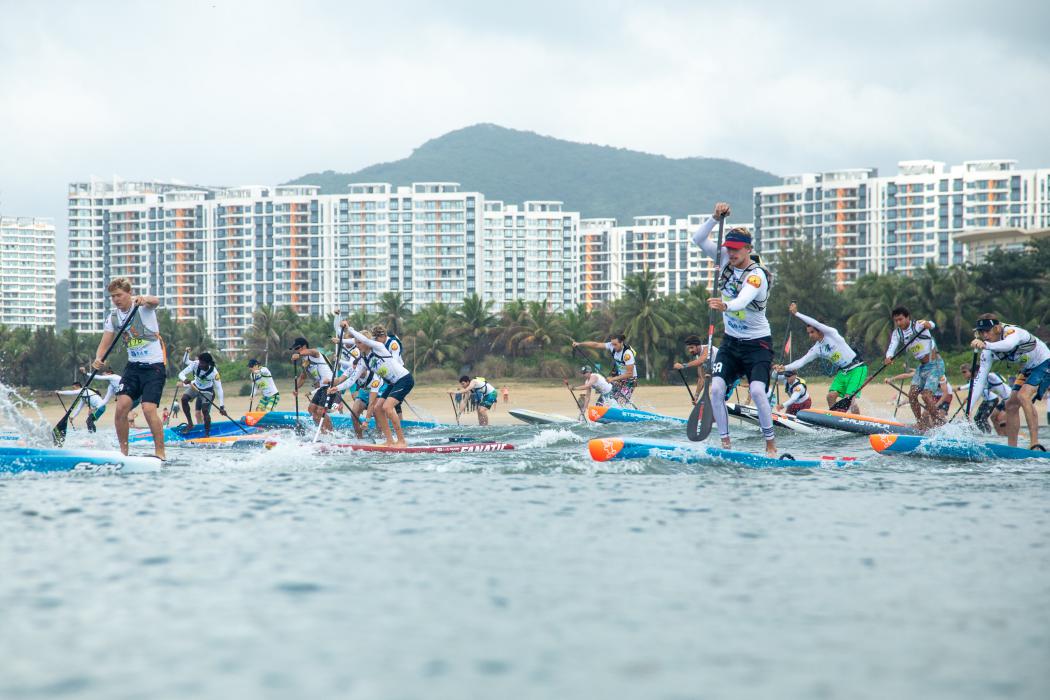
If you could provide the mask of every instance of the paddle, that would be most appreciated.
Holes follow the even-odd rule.
[[[690,441],[702,441],[710,434],[713,418],[710,402],[711,356],[716,316],[716,312],[713,308],[709,308],[709,330],[707,347],[708,359],[705,364],[707,371],[707,376],[700,399],[694,405],[687,423],[687,436]],[[712,276],[712,298],[718,294],[717,284],[720,273],[721,250],[724,232],[724,216],[719,218],[717,248],[716,246],[714,269]]]
[[[907,394],[902,390],[903,382],[902,380],[900,386],[894,385],[891,382],[890,386],[896,389],[899,395],[895,401],[895,409],[892,416],[896,417],[898,413],[899,409],[903,403],[902,398],[906,398]]]
[[[298,436],[303,436],[305,433],[305,429],[301,424],[300,420],[299,403],[298,391],[299,387],[298,381],[300,376],[299,372],[300,368],[297,360],[292,360],[293,368],[293,392],[296,421],[294,429],[294,433]]]
[[[336,346],[336,352],[335,357],[338,364],[333,365],[324,358],[333,373],[333,378],[330,385],[332,387],[338,387],[339,373],[342,367],[344,328],[341,324]],[[322,413],[312,442],[317,442],[321,433],[334,396],[342,397],[337,393],[335,394],[327,394],[322,409]],[[357,421],[357,416],[351,409],[351,414]]]
[[[252,407],[256,390],[256,386],[257,382],[253,377],[249,405],[247,413],[252,413]]]
[[[685,377],[683,370],[679,369],[678,371],[683,381],[683,383],[688,392],[690,396],[691,403],[695,403],[695,399],[696,400],[691,387]],[[699,367],[697,371],[701,371]]]
[[[58,399],[64,410],[68,410],[65,404],[60,395],[56,393]],[[74,430],[76,430],[76,427],[71,418],[69,422],[69,426]],[[89,409],[90,411],[90,406]]]
[[[923,331],[919,331],[913,335],[897,353],[893,357],[890,363],[885,364],[877,370],[854,392],[838,400],[830,409],[834,411],[840,411],[847,410],[851,405],[853,400],[869,383],[885,369],[893,364],[906,350],[913,342],[922,336]]]
[[[217,407],[211,399],[203,392],[198,389],[197,395],[208,403],[210,407],[215,408],[219,413],[236,426],[246,435],[250,435],[252,434],[237,421],[233,420],[222,408]]]
[[[454,392],[448,392],[449,397],[453,408],[457,426],[461,425],[460,424],[459,411],[456,403],[455,396]]]
[[[579,421],[585,421],[584,408],[580,401],[572,390],[570,386],[569,382],[567,378],[563,378],[563,382],[565,386],[570,393],[577,407],[579,414]]]
[[[965,412],[967,420],[969,420],[974,383],[975,383],[975,377],[980,357],[980,351],[975,347],[972,352],[972,358],[970,372],[969,386],[967,398],[965,406]]]
[[[60,447],[64,441],[70,413],[77,400],[81,400],[84,393],[90,385],[99,370],[94,368],[84,383],[76,397],[52,431],[53,441]],[[127,318],[115,334],[109,347],[101,359],[99,363],[103,365],[116,346],[118,341],[137,315],[138,305],[136,302]]]

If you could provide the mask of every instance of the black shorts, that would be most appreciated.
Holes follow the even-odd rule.
[[[336,395],[333,394],[330,399],[327,393],[329,386],[323,386],[316,389],[311,398],[310,403],[325,408],[329,407],[329,400],[334,401],[338,400]]]
[[[724,334],[713,368],[713,374],[723,379],[728,387],[740,376],[747,376],[749,382],[758,381],[769,384],[773,355],[771,337],[748,340],[742,340]]]
[[[128,363],[125,368],[116,394],[128,396],[134,401],[145,403],[160,404],[166,380],[166,371],[163,363],[148,364],[138,363]]]
[[[411,374],[407,374],[393,384],[386,384],[380,394],[380,397],[385,399],[390,398],[394,399],[400,402],[404,400],[411,391],[414,386],[414,379]]]

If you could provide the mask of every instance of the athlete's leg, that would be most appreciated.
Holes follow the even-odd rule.
[[[826,400],[828,404],[829,410],[837,402],[839,397],[838,393],[833,391],[829,391],[826,396]]]
[[[391,425],[393,426],[393,431],[396,436],[396,440],[391,443],[401,446],[407,446],[401,424],[401,419],[396,410],[397,407],[400,402],[397,398],[389,397],[384,401],[384,407],[388,421],[385,426],[386,434],[390,437]]]
[[[942,425],[944,421],[936,399],[931,391],[927,389],[920,394],[926,410],[927,421],[927,427],[932,427]]]
[[[772,411],[766,398],[767,387],[766,383],[759,380],[752,380],[749,385],[749,390],[752,400],[757,412],[761,430],[766,441],[766,456],[776,456],[776,448],[774,435]]]
[[[124,455],[128,455],[128,437],[129,433],[128,416],[132,406],[133,400],[127,395],[121,394],[116,397],[116,408],[114,416],[114,422],[120,450]]]
[[[1039,443],[1039,437],[1038,416],[1035,404],[1033,400],[1038,387],[1026,383],[1019,391],[1015,393],[1020,395],[1021,410],[1024,412],[1030,436],[1030,447]]]
[[[731,444],[730,440],[727,409],[726,404],[726,382],[722,377],[715,375],[711,380],[710,396],[711,408],[713,412],[713,416],[723,447],[729,448]]]
[[[921,406],[919,400],[919,396],[922,386],[913,384],[910,388],[907,396],[909,404],[915,416],[917,422],[921,427],[924,423]]]
[[[187,429],[192,428],[194,424],[193,415],[191,412],[190,405],[192,399],[189,391],[186,391],[181,398],[180,402],[186,419]]]
[[[157,404],[150,402],[143,402],[140,406],[144,417],[152,435],[154,442],[155,455],[161,459],[165,459],[165,455],[163,433],[164,428],[162,420],[159,413]]]
[[[488,410],[484,405],[479,405],[477,411],[478,417],[478,421],[480,426],[488,426]]]

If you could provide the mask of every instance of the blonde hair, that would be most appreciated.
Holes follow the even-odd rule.
[[[131,283],[129,279],[125,277],[121,277],[112,280],[107,287],[107,292],[111,294],[115,292],[119,289],[127,293],[131,293]]]

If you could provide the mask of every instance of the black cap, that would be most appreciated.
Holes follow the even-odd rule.
[[[974,328],[975,331],[987,331],[1000,324],[1000,320],[993,318],[983,318],[978,320]]]
[[[786,377],[794,376],[798,373],[795,370],[785,369],[782,374]]]
[[[252,358],[248,361],[247,365],[249,368],[260,364],[260,363],[257,358]]]
[[[302,337],[297,337],[293,342],[289,349],[294,350],[300,347],[309,347],[309,344],[306,338]]]
[[[684,341],[685,345],[702,345],[703,343],[700,337],[694,334],[687,337]]]

